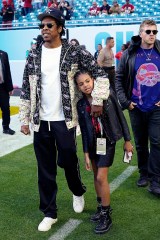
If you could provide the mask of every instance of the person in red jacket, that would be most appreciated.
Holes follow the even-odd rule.
[[[99,15],[100,11],[100,7],[98,7],[96,2],[94,2],[93,1],[92,6],[89,10],[88,14],[92,16],[96,16]]]
[[[6,0],[2,2],[3,4],[3,6],[0,12],[0,14],[2,17],[2,24],[4,25],[2,25],[4,28],[9,27],[11,27],[12,20],[14,19],[14,11],[12,7],[10,6],[12,5],[8,5]]]
[[[123,44],[120,51],[115,54],[115,58],[119,60],[120,60],[121,57],[124,51],[127,49],[127,45],[125,44]]]
[[[134,12],[134,7],[131,3],[130,5],[130,0],[126,0],[126,4],[124,4],[121,8],[121,12],[125,12],[125,13],[129,14]]]
[[[57,0],[51,0],[49,1],[47,6],[49,7],[47,8],[58,8],[58,4]]]
[[[25,15],[26,15],[32,11],[32,0],[23,0],[24,4],[24,9]]]

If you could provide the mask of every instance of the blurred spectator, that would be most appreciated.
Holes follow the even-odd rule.
[[[66,20],[70,20],[72,13],[72,9],[68,1],[62,0],[58,3],[58,7],[65,17]]]
[[[110,7],[107,2],[106,0],[103,0],[103,4],[101,8],[100,6],[100,13],[106,15],[110,14],[109,13]]]
[[[130,42],[130,41],[127,41],[126,43],[128,49],[131,43]]]
[[[23,0],[24,4],[24,8],[25,16],[32,11],[32,0]]]
[[[13,11],[14,9],[15,11],[14,2],[13,0],[8,0],[8,5],[12,7]]]
[[[24,16],[25,16],[24,5],[24,4],[23,0],[19,0],[19,7],[21,10],[21,15]]]
[[[50,0],[48,3],[48,8],[58,8],[58,4],[57,0]]]
[[[71,39],[70,42],[72,45],[79,46],[80,45],[78,40],[76,39]]]
[[[7,27],[12,27],[12,22],[14,18],[14,10],[11,5],[9,5],[8,6],[7,1],[4,0],[2,3],[3,4],[0,14],[2,17],[2,27],[6,28],[5,27],[9,28]]]
[[[112,37],[107,37],[106,41],[106,45],[100,52],[98,56],[98,57],[97,61],[99,66],[103,68],[108,75],[109,80],[110,84],[110,85],[115,92],[115,67],[114,54],[112,48],[113,48],[115,43],[114,42],[114,38]]]
[[[100,11],[100,7],[98,7],[96,2],[93,2],[92,5],[93,6],[89,9],[88,14],[92,16],[96,16],[99,15]]]
[[[27,50],[26,51],[26,58],[27,58],[29,53],[31,49],[36,49],[37,45],[37,40],[35,39],[33,39],[31,43],[30,42],[31,48]]]
[[[41,34],[36,37],[38,38],[34,38],[32,39],[36,41],[36,48],[39,48],[42,44],[44,41],[42,35]]]
[[[109,9],[109,13],[112,14],[119,14],[121,12],[121,8],[118,3],[117,0],[113,0],[113,2],[111,8]]]
[[[127,45],[125,44],[123,44],[121,48],[121,51],[120,51],[115,54],[115,58],[119,60],[120,60],[121,57],[123,53],[127,48]]]
[[[32,3],[33,4],[35,9],[41,9],[41,8],[43,4],[43,0],[33,0]]]
[[[94,55],[95,60],[97,61],[98,56],[102,48],[102,44],[98,44],[97,46],[97,50]]]
[[[125,13],[129,14],[134,12],[134,7],[132,4],[131,5],[129,0],[126,0],[126,4],[124,4],[121,8],[121,12],[125,12]]]

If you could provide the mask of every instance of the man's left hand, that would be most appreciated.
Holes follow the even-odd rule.
[[[102,115],[103,110],[103,106],[92,105],[91,108],[91,115],[95,117],[100,117],[98,116]]]

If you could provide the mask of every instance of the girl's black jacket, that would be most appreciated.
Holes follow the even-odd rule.
[[[125,141],[129,141],[131,139],[129,129],[126,120],[119,104],[117,100],[115,93],[111,90],[110,93],[109,98],[103,102],[103,112],[100,118],[103,128],[108,140],[112,143],[116,143],[115,142],[123,137]],[[94,129],[92,123],[92,118],[90,114],[86,109],[88,105],[88,103],[86,97],[84,97],[78,101],[77,106],[78,115],[81,132],[82,135],[83,147],[84,152],[88,152],[92,147],[94,143]]]

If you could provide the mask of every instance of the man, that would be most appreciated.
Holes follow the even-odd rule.
[[[59,4],[58,2],[58,7],[59,9],[65,17],[65,20],[70,20],[72,13],[73,12],[71,7],[68,1],[62,0],[60,0]]]
[[[98,56],[97,63],[98,61],[99,66],[101,66],[105,71],[108,75],[108,76],[110,83],[111,86],[114,91],[115,89],[115,67],[114,54],[112,49],[114,46],[114,38],[112,37],[108,37],[106,40],[106,45],[100,52]]]
[[[89,52],[71,44],[66,40],[60,38],[64,33],[64,29],[65,19],[60,10],[51,7],[37,17],[42,22],[39,25],[43,39],[43,41],[37,49],[32,49],[28,57],[24,72],[22,91],[21,96],[20,119],[22,124],[21,131],[26,135],[30,133],[29,124],[30,120],[34,131],[34,147],[38,165],[38,179],[40,198],[40,210],[44,213],[45,217],[38,227],[38,231],[48,231],[53,224],[57,222],[57,206],[56,202],[57,186],[56,180],[57,168],[57,160],[56,158],[58,150],[58,162],[60,166],[64,168],[65,174],[69,188],[73,194],[73,205],[74,211],[79,213],[83,211],[84,205],[84,200],[83,195],[86,190],[85,186],[81,182],[78,159],[76,153],[75,127],[77,126],[77,117],[76,104],[79,98],[76,92],[73,77],[76,71],[81,68],[86,68],[90,70],[97,81],[97,88],[101,89],[100,85],[98,86],[99,79],[108,81],[104,72],[97,66],[93,57]],[[93,96],[92,115],[99,116],[102,112],[103,99],[101,98],[101,94],[97,91]]]
[[[126,4],[124,4],[121,8],[121,12],[125,12],[125,13],[129,14],[134,12],[134,7],[131,3],[130,5],[130,0],[126,0]]]
[[[94,16],[98,16],[100,12],[100,7],[98,7],[96,2],[93,2],[92,4],[92,8],[91,6],[88,12],[89,15]]]
[[[97,62],[97,60],[98,56],[102,48],[102,44],[98,44],[97,47],[97,51],[94,53],[94,57]]]
[[[7,53],[1,50],[0,51],[0,107],[2,111],[2,121],[3,133],[6,134],[12,135],[15,134],[15,131],[10,128],[9,129],[10,119],[10,108],[9,99],[13,92],[13,88],[12,79],[11,75],[9,62],[8,55]]]
[[[110,7],[106,0],[104,0],[103,3],[103,4],[100,8],[100,13],[104,15],[108,15],[109,13]]]
[[[139,31],[139,36],[132,37],[131,46],[123,53],[116,74],[116,87],[118,98],[123,109],[128,109],[132,126],[135,142],[137,153],[138,165],[140,177],[136,184],[140,187],[144,187],[148,185],[148,178],[150,182],[149,192],[154,194],[160,196],[160,41],[156,39],[157,29],[156,23],[152,20],[146,20],[141,23]],[[150,146],[148,146],[148,141],[150,142]]]
[[[0,14],[2,17],[2,25],[3,23],[2,27],[7,28],[5,27],[10,27],[12,26],[12,22],[14,18],[14,11],[11,5],[12,4],[7,4],[7,1],[5,0],[1,3],[3,3],[3,6],[1,10]]]
[[[120,5],[119,5],[117,0],[113,0],[111,8],[109,9],[109,13],[112,14],[120,14],[121,13],[121,9]]]

